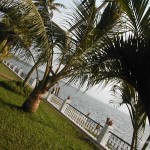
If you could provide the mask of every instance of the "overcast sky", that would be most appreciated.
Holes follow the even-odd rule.
[[[109,86],[104,89],[98,88],[98,86],[93,87],[89,92],[88,90],[87,94],[89,94],[93,97],[94,97],[104,103],[109,104],[109,100],[114,99],[111,95],[110,90],[111,86],[110,88]],[[71,7],[73,4],[72,0],[56,0],[55,2],[61,3],[64,4],[67,9],[61,9],[61,13],[55,12],[54,11],[53,21],[57,23],[58,25],[63,26],[62,20],[64,17],[65,13],[71,12]],[[119,108],[119,110],[128,114],[128,110],[127,110],[126,106],[123,106]],[[101,3],[101,0],[97,0],[97,5],[98,7]]]

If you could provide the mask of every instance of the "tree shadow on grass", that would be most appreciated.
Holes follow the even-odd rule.
[[[9,107],[9,108],[18,110],[22,110],[22,107],[11,103],[7,102],[4,100],[0,98],[0,105],[3,105]]]

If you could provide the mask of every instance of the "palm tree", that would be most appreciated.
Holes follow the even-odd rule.
[[[44,59],[46,59],[46,68],[43,79],[39,83],[31,93],[24,103],[22,107],[25,110],[29,112],[35,112],[37,109],[41,101],[41,96],[58,81],[64,78],[72,78],[72,80],[89,73],[86,55],[97,49],[101,48],[101,40],[104,35],[113,36],[113,27],[116,23],[120,17],[120,11],[118,7],[115,3],[110,2],[107,6],[102,16],[96,10],[95,0],[87,0],[78,4],[76,8],[72,18],[68,22],[69,18],[66,22],[71,26],[72,26],[82,19],[85,21],[82,24],[76,28],[71,32],[69,34],[74,36],[67,36],[64,34],[65,42],[59,43],[58,46],[59,46],[57,50],[53,49],[52,42],[55,41],[55,36],[53,35],[52,41],[48,39],[49,35],[51,35],[51,32],[47,32],[48,28],[45,28],[45,23],[41,15],[33,3],[29,0],[18,0],[17,2],[9,4],[9,1],[0,1],[0,10],[7,14],[14,22],[17,17],[16,25],[22,28],[28,29],[27,34],[29,38],[33,40],[34,44],[34,47],[38,47],[44,50],[40,52],[41,56],[45,55]],[[57,56],[57,66],[55,70],[53,65],[54,55]],[[62,34],[59,36],[62,37]],[[54,30],[53,34],[55,34]]]
[[[70,32],[76,28],[78,26],[84,22],[84,21],[81,17],[81,20],[80,20],[75,24],[72,26],[71,27],[68,31]],[[108,0],[104,0],[102,3],[96,10],[98,12],[105,7],[105,6],[108,2]]]
[[[65,6],[64,5],[59,3],[55,3],[54,0],[35,0],[34,3],[38,10],[44,22],[44,25],[48,28],[50,29],[46,30],[47,34],[48,32],[49,37],[48,37],[50,41],[48,41],[53,43],[50,44],[54,45],[52,47],[54,48],[58,44],[57,42],[61,43],[63,41],[64,37],[64,33],[63,33],[64,31],[57,25],[51,20],[53,16],[53,11],[57,11],[59,12],[61,11],[57,8],[65,8]],[[37,68],[42,65],[46,64],[47,60],[45,60],[50,58],[46,57],[48,58],[44,57],[47,55],[40,55],[42,56],[38,58],[34,65],[29,72],[26,77],[24,81],[23,80],[23,85],[26,86],[31,76],[35,70],[36,69],[37,74],[37,78],[39,78],[38,75],[38,70]],[[53,33],[54,31],[56,36],[57,33],[57,41],[56,39],[55,37],[55,42],[52,42],[53,41],[52,38],[54,36]],[[41,51],[43,50],[41,49],[40,49]],[[60,37],[61,34],[61,39]]]
[[[120,85],[113,85],[112,89],[112,93],[115,99],[116,100],[110,100],[110,104],[111,102],[115,107],[119,107],[124,104],[127,106],[130,116],[133,128],[133,133],[131,145],[131,150],[136,149],[138,149],[138,147],[140,143],[140,141],[143,135],[146,123],[146,116],[147,118],[146,112],[144,108],[143,104],[138,95],[138,94],[132,86],[125,82],[121,82]]]
[[[134,87],[138,94],[143,104],[147,114],[150,122],[150,100],[149,102],[150,94],[150,59],[150,55],[149,51],[150,47],[150,8],[148,5],[149,0],[137,0],[136,2],[133,0],[130,1],[126,0],[115,0],[119,3],[123,13],[124,19],[127,22],[126,25],[129,29],[127,34],[120,36],[114,36],[113,38],[105,37],[103,40],[103,47],[88,57],[90,67],[92,74],[89,78],[89,85],[96,84],[102,82],[106,84],[114,81],[119,82],[120,80],[125,81],[129,84]]]

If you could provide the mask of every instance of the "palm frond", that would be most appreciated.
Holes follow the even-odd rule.
[[[67,60],[65,56],[65,59],[68,67],[72,65],[73,67],[78,66],[77,69],[79,66],[83,66],[87,65],[87,60],[89,55],[95,51],[99,51],[102,46],[101,44],[101,40],[104,35],[111,35],[112,37],[113,26],[115,23],[115,21],[119,19],[119,14],[118,10],[116,9],[115,13],[113,10],[117,7],[116,4],[111,3],[107,6],[105,12],[104,10],[105,15],[104,16],[106,17],[108,13],[109,18],[108,16],[106,19],[107,21],[105,25],[103,25],[103,28],[100,28],[100,24],[102,24],[103,20],[101,16],[97,11],[97,9],[95,5],[95,1],[91,0],[87,0],[80,3],[80,6],[78,2],[77,5],[77,9],[75,9],[75,12],[73,17],[73,21],[67,23],[72,26],[77,23],[81,20],[83,20],[83,22],[78,26],[72,30],[71,34],[73,35],[74,41],[72,49],[71,48],[69,53],[68,51]],[[110,22],[110,16],[113,14],[115,16],[115,14],[118,14],[116,17],[112,18],[111,19],[114,21]],[[81,79],[83,82],[84,80],[83,78],[83,80]]]
[[[43,21],[37,9],[31,0],[19,1],[21,0],[11,1],[8,0],[4,1],[2,0],[0,3],[0,11],[6,14],[11,20],[18,28],[19,29],[24,29],[26,32],[26,36],[27,34],[28,38],[32,39],[33,43],[34,43],[33,46],[35,47],[39,47],[44,50],[47,51],[49,48],[48,38],[46,32],[45,27],[43,23]]]
[[[147,116],[144,107],[140,98],[138,94],[134,88],[126,82],[122,82],[118,85],[114,85],[111,90],[115,100],[111,100],[110,102],[112,105],[119,106],[119,108],[122,104],[126,104],[128,107],[128,108],[130,115],[133,127],[133,133],[132,144],[131,144],[134,149],[136,149],[139,145],[142,137],[144,133],[146,122],[146,118]]]
[[[125,0],[116,0],[121,6],[121,7],[123,11],[126,15],[128,22],[129,22],[128,25],[130,25],[132,29],[132,33],[133,31],[136,35],[137,33],[139,37],[143,35],[143,33],[146,34],[145,29],[146,31],[148,27],[149,29],[150,19],[149,15],[150,13],[150,7],[148,5],[149,0],[140,0],[136,1],[132,0],[131,1]]]

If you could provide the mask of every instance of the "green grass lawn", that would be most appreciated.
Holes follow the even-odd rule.
[[[33,114],[23,112],[18,106],[21,106],[25,98],[1,87],[0,88],[0,127],[0,150],[96,150],[98,149],[94,144],[89,141],[87,137],[80,132],[73,124],[62,115],[58,112],[46,101],[42,101],[40,106],[37,112]]]
[[[7,78],[0,76],[0,81],[5,80],[9,80]]]
[[[11,78],[9,79],[17,80],[21,80],[19,77],[6,66],[2,63],[0,63],[0,74],[5,75],[5,76]],[[0,78],[3,78],[4,79],[3,75],[2,77],[1,75]],[[6,78],[5,77],[5,79],[6,79]]]

